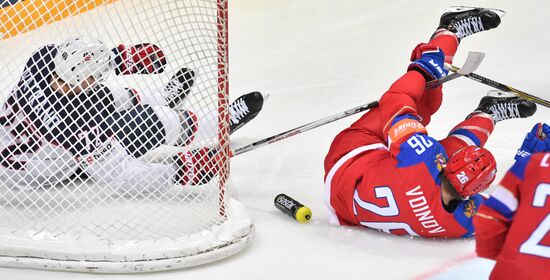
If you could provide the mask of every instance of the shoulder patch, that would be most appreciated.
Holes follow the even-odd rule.
[[[391,143],[397,143],[401,139],[408,136],[412,135],[416,133],[422,133],[426,134],[427,132],[424,126],[418,121],[414,119],[406,118],[394,123],[388,132],[388,136]]]

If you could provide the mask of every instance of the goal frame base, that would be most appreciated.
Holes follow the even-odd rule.
[[[248,246],[254,238],[255,228],[243,205],[236,200],[230,199],[227,210],[230,218],[212,230],[201,232],[199,238],[188,237],[177,240],[151,240],[135,242],[129,241],[103,240],[95,240],[96,244],[92,243],[82,243],[78,240],[45,240],[38,238],[36,233],[27,232],[26,236],[11,237],[1,234],[7,229],[2,229],[0,233],[1,244],[10,244],[10,246],[0,246],[0,266],[20,268],[95,273],[140,273],[172,270],[195,266],[213,262],[223,259],[235,254]],[[28,247],[29,241],[35,244],[34,249],[18,247],[16,239],[21,239]],[[66,247],[71,250],[72,255],[81,255],[80,259],[72,258],[65,254]],[[75,253],[74,248],[85,248]],[[91,259],[85,257],[94,255]],[[155,252],[150,252],[153,247]],[[103,256],[100,260],[97,256]],[[137,256],[142,256],[138,260]]]

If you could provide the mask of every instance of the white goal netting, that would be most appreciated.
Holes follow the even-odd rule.
[[[229,163],[227,9],[227,0],[36,0],[32,1],[0,0],[0,101],[0,265],[32,268],[100,272],[133,272],[167,270],[207,263],[232,255],[247,245],[253,237],[253,225],[243,206],[230,196]]]

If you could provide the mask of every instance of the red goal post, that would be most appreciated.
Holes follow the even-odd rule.
[[[0,266],[107,273],[143,272],[175,269],[208,263],[231,255],[246,247],[253,238],[254,226],[243,205],[230,196],[228,111],[228,0],[78,0],[74,1],[52,0],[18,1],[13,0],[0,8],[0,72],[0,99],[3,107],[17,87],[28,59],[37,49],[49,44],[58,44],[70,37],[87,36],[99,39],[110,49],[122,44],[154,43],[162,48],[168,61],[165,71],[161,74],[116,76],[112,72],[105,84],[132,88],[145,95],[151,92],[150,100],[162,89],[177,70],[183,67],[195,70],[196,80],[191,92],[178,109],[191,111],[206,117],[199,122],[212,124],[203,128],[205,136],[184,147],[165,145],[157,148],[140,157],[130,159],[170,170],[176,169],[172,157],[177,152],[206,147],[216,149],[220,155],[213,164],[215,176],[207,183],[200,185],[180,185],[152,172],[139,173],[130,180],[104,180],[86,172],[78,165],[61,176],[50,175],[76,164],[58,153],[66,147],[51,142],[38,132],[14,133],[10,123],[5,123],[0,135],[0,215]],[[9,148],[28,138],[38,139],[37,147],[25,152]],[[30,125],[24,110],[10,118],[20,126]],[[27,169],[13,170],[7,160],[20,160]],[[120,165],[111,165],[110,173],[125,169]],[[45,178],[48,183],[36,184],[36,177]],[[8,114],[5,108],[0,113],[0,120]]]

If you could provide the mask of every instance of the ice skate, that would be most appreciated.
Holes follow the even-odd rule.
[[[531,116],[536,112],[537,108],[535,103],[518,97],[512,94],[497,90],[488,91],[488,95],[482,98],[476,112],[483,112],[492,115],[495,123],[503,120],[517,118],[526,118]]]
[[[246,94],[238,98],[229,106],[230,124],[230,134],[234,132],[253,119],[258,115],[262,108],[264,100],[267,96],[262,95],[260,92],[251,92],[253,93]]]
[[[438,30],[448,30],[456,34],[458,41],[470,35],[495,28],[499,26],[501,19],[504,15],[504,11],[495,9],[489,9],[472,7],[458,6],[451,7],[441,16]]]
[[[172,108],[174,108],[183,101],[190,92],[195,80],[195,75],[194,71],[186,68],[181,68],[172,78],[165,87],[165,91],[167,94],[167,105]]]

